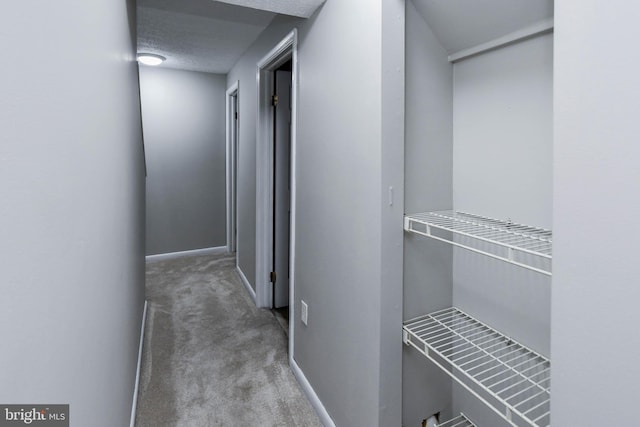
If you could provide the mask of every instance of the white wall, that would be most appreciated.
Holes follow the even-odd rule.
[[[143,124],[147,165],[146,198],[146,251],[148,255],[222,246],[226,246],[226,179],[225,104],[226,76],[214,74],[140,66],[140,78]]]
[[[296,318],[294,357],[336,424],[342,426],[396,425],[401,423],[401,327],[402,179],[403,65],[402,50],[390,51],[389,46],[402,46],[404,1],[394,0],[383,7],[380,1],[352,0],[326,3],[318,13],[306,21],[278,17],[228,74],[228,85],[240,80],[240,135],[238,209],[238,259],[249,280],[255,281],[255,159],[256,63],[295,25],[299,30],[299,92],[297,164],[297,216],[295,313],[299,313],[301,297],[309,304],[309,325],[304,328]],[[398,203],[388,207],[388,186],[398,189]],[[396,113],[383,116],[383,90]],[[392,259],[382,262],[384,243],[397,250]],[[391,234],[381,231],[393,223]]]
[[[406,1],[406,68],[405,173],[405,212],[411,213],[452,208],[453,123],[452,119],[453,85],[452,65],[447,61],[447,54],[416,9],[412,1]],[[406,232],[404,250],[404,320],[452,306],[452,246]],[[446,410],[451,400],[451,380],[413,348],[406,347],[403,356],[403,423],[407,426],[419,426],[422,420],[438,412]]]
[[[27,0],[5,4],[0,17],[0,47],[5,65],[0,69],[0,253],[3,260],[0,270],[0,336],[3,342],[0,357],[0,403],[70,403],[71,424],[111,427],[129,425],[144,295],[144,183],[135,46],[135,3],[122,1],[100,0],[85,3],[68,0],[49,2]]]
[[[551,229],[552,211],[552,144],[553,36],[549,34],[517,43],[458,62],[454,65],[454,207],[459,210],[501,219],[511,218],[515,222]]]
[[[381,221],[380,287],[379,320],[380,325],[379,340],[379,362],[378,425],[397,425],[401,423],[402,411],[402,338],[399,328],[402,322],[403,304],[403,249],[404,236],[402,227],[404,215],[405,101],[405,55],[406,1],[382,1],[381,20],[381,102],[381,170],[379,208],[382,214]],[[392,201],[388,192],[392,191]]]
[[[552,192],[553,34],[548,34],[517,43],[458,62],[454,66],[454,157],[453,192],[455,209],[545,228],[551,228],[552,206]],[[550,355],[551,305],[551,278],[545,275],[458,248],[454,248],[453,267],[453,305],[546,356]],[[454,412],[464,412],[480,425],[508,426],[457,384],[454,388]]]
[[[552,157],[553,35],[549,34],[517,43],[454,64],[454,157],[453,192],[455,209],[545,228],[551,228],[552,204]],[[454,249],[454,304],[544,354],[549,355],[550,313],[550,281],[549,277],[460,249]]]
[[[640,87],[637,70],[640,63],[637,46],[640,3],[617,0],[604,3],[593,0],[556,2],[554,128],[554,260],[552,330],[552,391],[553,424],[557,426],[620,426],[637,424],[638,382],[640,378],[640,335],[637,328],[640,323],[638,275],[638,256],[640,252],[640,177],[638,136],[640,132]]]

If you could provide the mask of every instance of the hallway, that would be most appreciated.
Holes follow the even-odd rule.
[[[636,426],[640,367],[638,259],[640,252],[640,104],[639,1],[505,0],[307,0],[280,2],[251,0],[97,0],[89,1],[6,1],[0,16],[0,47],[5,65],[0,72],[0,325],[0,424],[14,424],[14,414],[41,414],[46,405],[65,405],[71,427],[126,427],[142,426],[307,425],[313,409],[326,427],[416,427],[436,413],[456,418],[462,412],[479,427],[526,426],[555,427]],[[287,356],[285,334],[271,312],[252,308],[272,306],[269,220],[270,172],[276,168],[268,155],[272,140],[268,124],[274,100],[260,66],[292,48],[292,108],[290,281],[291,345]],[[407,346],[415,319],[441,314],[454,307],[487,327],[541,355],[548,386],[535,380],[529,391],[547,397],[551,414],[532,398],[517,408],[501,386],[522,375],[460,369],[476,348],[470,339],[444,364],[434,345]],[[436,221],[405,231],[419,216],[446,211],[499,219],[508,231],[531,228],[552,231],[552,250],[530,270],[520,265],[548,241],[535,242],[520,256],[507,238],[501,254],[484,254],[457,245],[476,238],[479,248],[494,248],[492,227],[469,237],[469,223],[428,236]],[[144,106],[144,76],[178,75],[182,50],[201,58],[224,58],[226,66],[217,69],[191,68],[190,86],[174,89],[161,81],[155,98]],[[149,265],[149,287],[145,290],[145,257],[194,250],[219,251],[236,232],[237,276],[230,256],[187,258]],[[234,51],[199,52],[173,35],[189,34],[211,48],[207,35],[237,42]],[[299,5],[313,2],[319,8],[293,15],[240,5]],[[137,65],[137,53],[154,53],[167,59],[156,74]],[[237,185],[227,187],[227,127],[236,129],[236,150],[229,150]],[[143,28],[165,37],[176,50],[139,43]],[[227,115],[227,90],[238,87],[236,111]],[[441,344],[461,330],[433,328]],[[164,126],[151,130],[142,116],[151,111]],[[235,193],[235,213],[227,214],[227,194]],[[216,125],[215,135],[192,121]],[[211,81],[211,92],[200,91],[202,81]],[[218,102],[214,114],[202,99]],[[199,100],[187,107],[177,96]],[[518,369],[538,360],[517,361]],[[494,354],[490,363],[507,364]]]
[[[146,291],[148,306],[136,426],[226,426],[249,425],[272,426],[321,426],[313,409],[301,391],[288,365],[287,340],[285,332],[272,312],[256,308],[248,296],[235,271],[235,257],[225,254],[174,259],[148,263],[146,269]]]

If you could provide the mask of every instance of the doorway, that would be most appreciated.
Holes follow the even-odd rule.
[[[271,282],[273,295],[272,308],[286,331],[288,332],[289,308],[289,293],[290,279],[289,275],[290,261],[290,226],[291,162],[291,107],[292,63],[290,59],[274,71],[274,81],[272,103],[274,111],[274,120],[273,127],[274,131],[273,184],[273,261]]]
[[[226,227],[227,235],[227,252],[232,253],[236,253],[237,231],[237,174],[239,134],[239,83],[237,80],[226,92],[226,166],[227,175],[226,179],[227,183],[226,193],[227,203]]]
[[[296,178],[297,62],[297,31],[294,29],[257,64],[258,107],[256,169],[256,302],[259,307],[270,308],[289,306],[288,318],[293,320],[295,308],[295,280]],[[288,321],[290,360],[293,355],[294,321]],[[288,90],[288,94],[278,94],[277,111],[274,105],[274,90],[276,86],[280,90]],[[289,138],[282,139],[288,142],[278,144],[274,138],[278,135],[285,135],[289,132]],[[283,189],[278,191],[276,187],[278,181]],[[285,278],[282,282],[278,278]]]

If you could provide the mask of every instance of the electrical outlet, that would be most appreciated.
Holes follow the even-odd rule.
[[[301,320],[304,325],[307,325],[308,323],[308,306],[306,302],[302,300],[301,301]]]

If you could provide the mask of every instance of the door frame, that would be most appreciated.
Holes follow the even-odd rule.
[[[291,161],[290,165],[291,181],[290,267],[289,272],[289,318],[289,335],[290,355],[293,354],[294,318],[295,301],[294,297],[295,281],[296,179],[297,115],[298,70],[297,53],[297,29],[294,29],[286,36],[267,54],[257,64],[257,85],[258,95],[256,143],[256,304],[260,307],[271,308],[274,296],[269,277],[273,263],[273,182],[274,172],[273,168],[274,146],[273,135],[274,117],[271,99],[274,81],[274,70],[289,60],[292,61],[291,112]]]
[[[227,252],[231,253],[236,252],[237,238],[235,231],[237,225],[237,171],[238,135],[239,127],[234,116],[239,110],[239,81],[237,81],[226,90],[226,202],[226,230],[227,238],[226,242]],[[235,108],[233,104],[235,96],[236,101]]]

